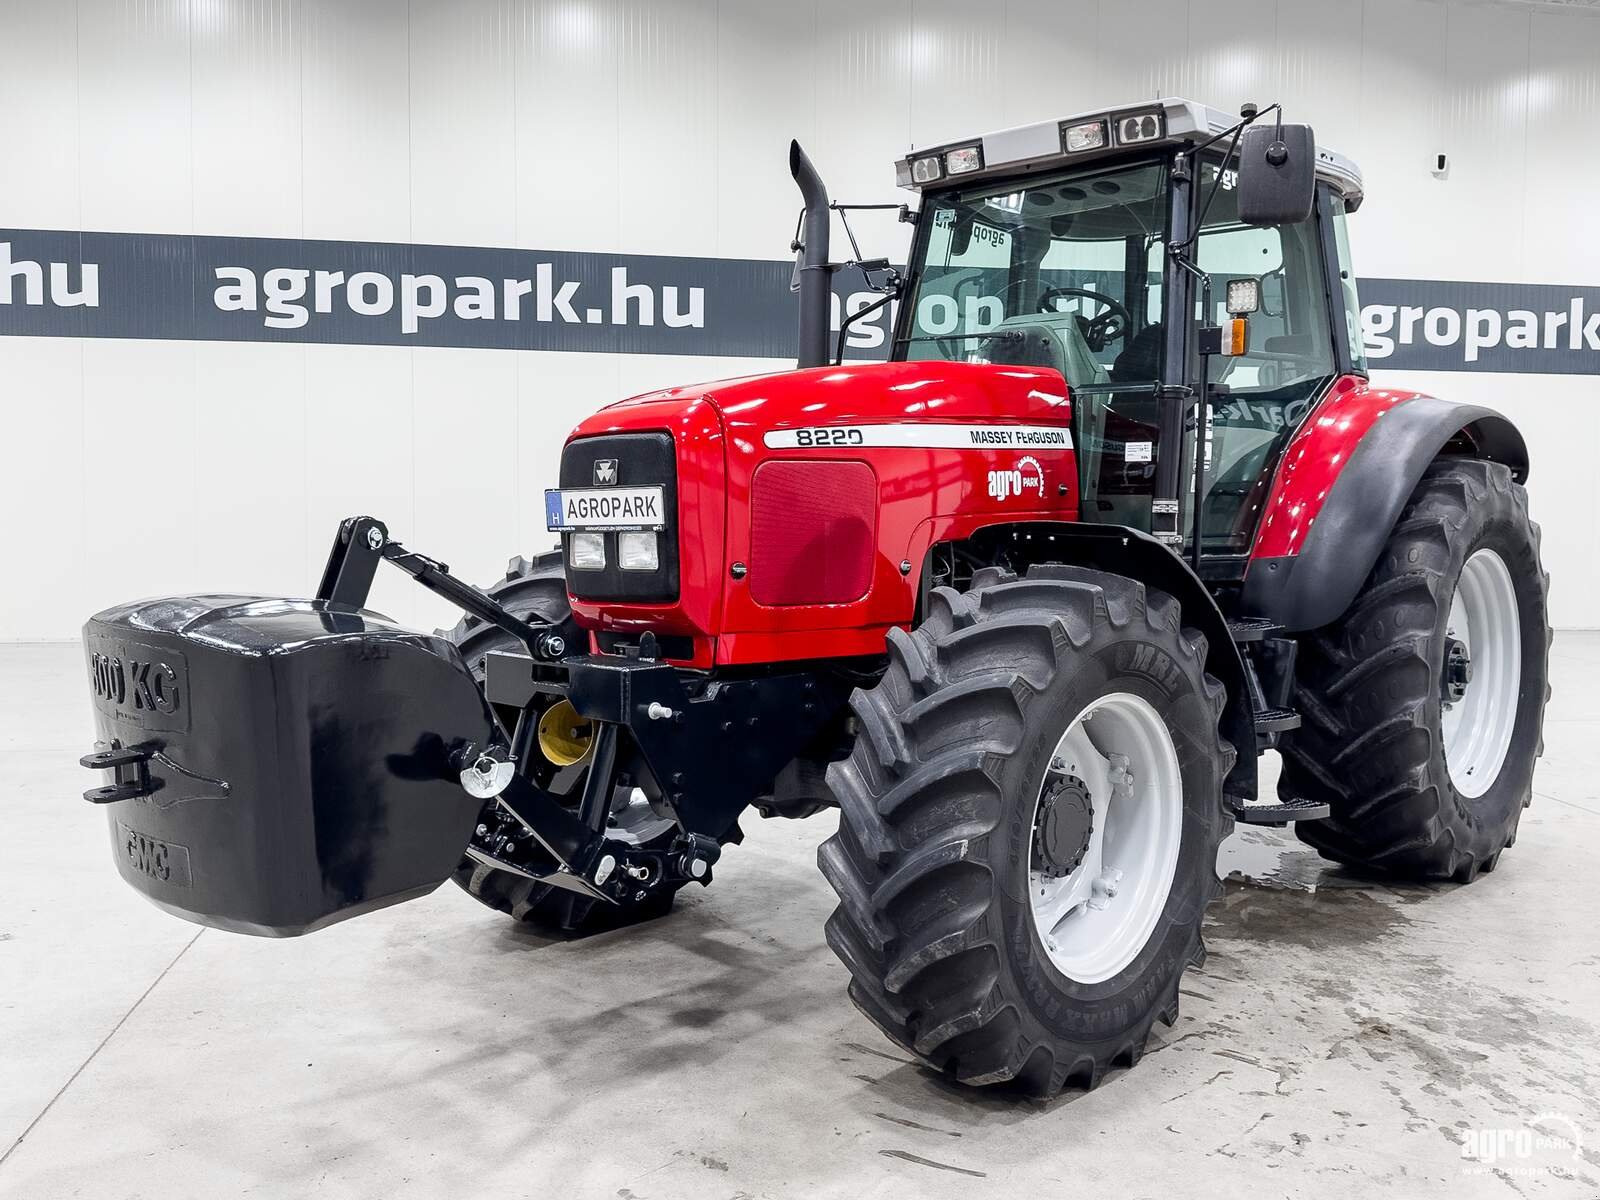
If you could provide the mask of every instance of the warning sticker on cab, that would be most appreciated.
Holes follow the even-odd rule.
[[[660,486],[638,487],[550,489],[545,490],[547,530],[559,532],[590,530],[661,530],[665,528],[664,489]]]

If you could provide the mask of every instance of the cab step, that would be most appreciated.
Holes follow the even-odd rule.
[[[1296,799],[1271,803],[1250,803],[1237,796],[1227,796],[1227,803],[1235,819],[1242,823],[1267,826],[1284,826],[1291,822],[1323,819],[1330,815],[1330,807],[1325,803],[1304,799]]]
[[[1233,617],[1226,620],[1233,642],[1240,645],[1258,642],[1278,635],[1283,632],[1283,627],[1267,618],[1249,617]]]
[[[1301,716],[1296,710],[1289,708],[1262,708],[1255,712],[1255,728],[1258,735],[1281,733],[1299,728],[1301,724]]]

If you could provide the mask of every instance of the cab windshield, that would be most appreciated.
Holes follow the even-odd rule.
[[[1072,388],[1082,507],[1086,518],[1150,530],[1160,415],[1157,388],[1162,358],[1161,293],[1169,210],[1167,159],[1052,174],[1001,190],[993,184],[925,197],[923,233],[913,265],[911,302],[894,358],[940,359],[1054,367]]]
[[[1158,376],[1160,349],[1160,280],[1168,210],[1165,160],[1043,177],[1021,190],[996,191],[994,185],[928,197],[927,232],[914,270],[911,312],[896,357],[977,361],[1052,366],[1075,388],[1124,383],[1152,385]]]
[[[1108,164],[927,195],[894,357],[1053,367],[1072,388],[1083,519],[1150,529],[1160,439],[1158,385],[1167,375],[1200,391],[1190,363],[1164,373],[1164,283],[1171,202],[1168,158]],[[1247,353],[1210,360],[1203,458],[1203,540],[1206,553],[1236,555],[1246,552],[1262,510],[1265,485],[1294,427],[1336,373],[1317,222],[1248,227],[1238,220],[1235,175],[1216,152],[1203,157],[1194,180],[1206,214],[1188,256],[1196,278],[1209,278],[1212,312],[1203,311],[1202,288],[1193,288],[1193,325],[1221,323],[1230,281],[1254,281],[1261,305],[1250,315]],[[1180,477],[1193,482],[1195,440],[1186,433]],[[1191,530],[1192,485],[1180,490],[1184,536]]]

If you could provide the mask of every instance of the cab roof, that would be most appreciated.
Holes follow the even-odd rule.
[[[919,192],[1048,169],[1067,164],[1105,159],[1153,147],[1203,141],[1232,127],[1240,118],[1183,98],[1164,98],[1139,104],[1102,109],[913,150],[895,164],[898,185]],[[1364,193],[1361,171],[1349,158],[1318,146],[1317,176],[1335,186],[1352,212],[1360,203]],[[954,173],[947,169],[951,152],[974,151],[979,155],[974,166],[971,153],[958,154],[956,162],[967,168]],[[1068,149],[1068,130],[1080,132],[1087,148]],[[1098,146],[1093,127],[1100,123]]]

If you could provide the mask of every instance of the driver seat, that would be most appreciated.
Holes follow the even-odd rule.
[[[1081,331],[1076,313],[1063,312],[1024,314],[1005,318],[992,328],[1021,334],[1020,340],[990,340],[985,347],[986,357],[994,363],[1048,367],[1058,370],[1071,388],[1109,383],[1107,372],[1095,359]]]

